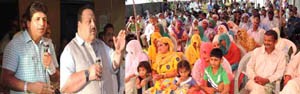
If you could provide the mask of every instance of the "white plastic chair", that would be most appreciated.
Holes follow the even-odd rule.
[[[247,64],[251,57],[252,52],[249,52],[245,54],[241,59],[239,63],[239,65],[237,71],[235,75],[234,82],[234,94],[240,94],[239,87],[238,83],[240,74],[243,73],[245,74],[246,72],[246,68]]]
[[[235,75],[234,82],[234,94],[241,94],[240,89],[239,91],[240,87],[238,83],[240,74],[242,73],[246,74],[247,63],[248,63],[251,57],[252,52],[249,52],[243,56],[239,63],[239,65],[237,71]],[[276,94],[279,94],[280,90],[280,84],[281,78],[279,81],[278,79],[275,83],[275,89],[272,91]],[[247,78],[247,81],[245,83],[249,80]]]
[[[288,59],[289,59],[296,55],[297,50],[297,46],[291,41],[287,39],[283,38],[281,38],[276,45],[276,47],[281,49],[282,50],[286,53],[288,54],[290,49],[292,50],[292,53],[290,54]]]

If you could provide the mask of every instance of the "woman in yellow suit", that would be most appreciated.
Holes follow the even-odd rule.
[[[191,68],[193,68],[194,64],[196,61],[197,60],[200,58],[200,53],[201,39],[199,35],[198,34],[194,34],[191,39],[191,41],[188,47],[185,52],[185,56],[188,61],[189,61]]]
[[[150,41],[151,39],[151,44],[148,49],[148,55],[150,60],[150,64],[153,65],[156,60],[157,52],[157,43],[158,39],[162,37],[160,33],[158,32],[154,32],[151,34]],[[154,69],[153,66],[152,69]]]
[[[177,64],[181,59],[176,53],[174,49],[175,49],[173,44],[171,40],[167,37],[163,37],[159,39],[157,44],[158,50],[158,52],[156,58],[156,62],[152,65],[151,65],[153,69],[153,80],[155,81],[155,85],[147,91],[148,93],[153,94],[170,94],[171,90],[170,86],[173,82],[174,81],[174,77],[177,76]]]

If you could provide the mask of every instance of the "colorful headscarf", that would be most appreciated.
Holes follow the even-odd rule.
[[[225,53],[226,55],[228,51],[231,44],[231,42],[229,36],[226,34],[221,34],[219,37],[219,44],[221,44],[221,41],[224,40],[225,40],[226,44],[226,46],[225,48],[222,44],[220,47],[220,48],[225,56]]]
[[[174,52],[175,50],[174,49],[174,45],[171,39],[167,37],[162,37],[158,39],[159,42],[166,43],[169,45],[169,52]]]
[[[198,45],[200,46],[201,44],[201,39],[199,35],[195,34],[194,34],[191,39],[191,42],[185,52],[185,55],[191,66],[192,65],[196,62],[196,60],[200,58],[200,53],[199,55],[200,51],[200,47],[199,48],[195,48],[194,45],[195,42],[197,46]]]
[[[210,19],[209,22],[210,24],[211,22],[212,26],[211,28],[215,28],[216,26],[216,22],[214,20]]]
[[[152,64],[154,63],[156,59],[157,49],[155,45],[154,41],[158,41],[159,38],[161,38],[161,36],[159,32],[153,32],[151,35],[151,44],[148,49],[148,54],[150,61],[151,65]]]

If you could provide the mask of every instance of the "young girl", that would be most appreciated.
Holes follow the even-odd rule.
[[[139,76],[138,74],[138,78],[137,76],[136,81],[137,93],[139,94],[143,94],[144,92],[145,91],[152,86],[151,75],[151,71],[152,73],[151,67],[148,61],[143,61],[141,62],[140,62],[137,68]]]
[[[193,79],[191,75],[191,68],[189,62],[185,60],[180,61],[177,65],[177,69],[178,75],[179,76],[175,77],[174,85],[171,86],[172,92],[172,94],[187,94],[189,89],[194,86],[196,85],[196,83]]]

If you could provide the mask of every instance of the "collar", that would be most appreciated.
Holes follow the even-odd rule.
[[[275,48],[270,54],[267,53],[265,49],[265,46],[263,44],[262,49],[263,54],[270,55],[279,55],[278,51],[279,50]]]
[[[84,41],[78,34],[77,32],[75,36],[76,42],[76,43],[80,45],[84,45],[85,42]]]
[[[27,30],[25,29],[23,32],[24,41],[27,43],[31,42],[32,41],[33,41]],[[45,42],[46,41],[44,37],[43,36],[39,42],[39,44],[41,44]]]
[[[86,42],[78,35],[78,34],[77,32],[75,36],[76,42],[76,43],[82,46],[88,42]],[[96,39],[93,41],[92,42],[90,45],[92,45],[96,43],[98,43],[100,42]]]

